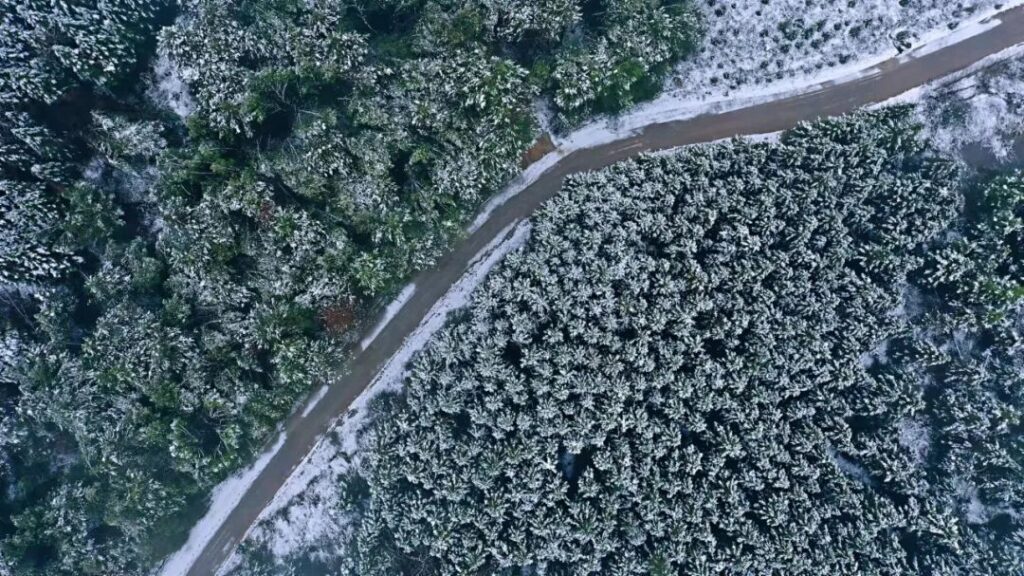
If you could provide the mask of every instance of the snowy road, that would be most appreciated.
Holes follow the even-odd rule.
[[[1024,6],[1001,13],[983,32],[956,41],[940,40],[915,54],[878,63],[862,74],[812,87],[798,95],[787,95],[755,105],[668,122],[654,115],[650,123],[621,139],[588,148],[552,153],[558,162],[549,162],[549,168],[499,205],[491,208],[473,232],[433,269],[418,275],[399,310],[346,366],[347,373],[284,423],[282,434],[272,445],[278,448],[266,454],[259,469],[253,469],[242,494],[233,494],[232,505],[193,537],[186,548],[157,571],[162,576],[212,576],[233,551],[293,471],[387,363],[450,288],[457,283],[480,252],[516,222],[527,218],[545,201],[558,192],[566,175],[599,169],[642,153],[744,135],[771,133],[790,128],[800,122],[838,115],[895,97],[914,88],[959,71],[987,57],[1024,41]]]

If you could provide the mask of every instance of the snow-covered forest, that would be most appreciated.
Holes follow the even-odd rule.
[[[707,24],[706,38],[697,53],[677,67],[667,88],[681,97],[692,98],[719,97],[758,91],[772,85],[786,85],[802,77],[830,76],[838,72],[854,73],[861,61],[905,51],[933,35],[957,29],[966,22],[1019,1],[994,0],[699,0],[694,3]]]
[[[303,2],[287,0],[71,0],[3,0],[0,15],[0,426],[0,574],[60,576],[144,574],[181,543],[211,487],[249,461],[299,399],[325,381],[371,311],[458,239],[475,208],[516,172],[521,155],[538,133],[533,107],[538,98],[548,100],[565,127],[600,112],[613,112],[654,93],[671,66],[698,44],[701,24],[688,3],[672,0],[546,1],[348,0]]]
[[[1024,180],[1015,175],[961,179],[954,164],[923,144],[912,108],[895,107],[789,131],[776,143],[738,142],[692,148],[675,155],[646,157],[575,178],[533,219],[531,240],[493,272],[467,309],[451,322],[412,364],[403,391],[378,403],[357,470],[342,466],[332,507],[320,518],[281,516],[283,526],[300,532],[304,523],[328,520],[338,528],[282,559],[265,538],[251,543],[233,576],[273,574],[635,574],[768,573],[782,566],[787,574],[1015,574],[1023,570],[1024,390],[1021,322]]]
[[[747,84],[802,74],[871,53],[882,37],[900,47],[928,29],[948,27],[995,3],[879,0],[844,4],[777,0],[24,0],[0,0],[0,576],[146,576],[184,541],[216,485],[253,461],[297,403],[341,370],[383,305],[461,239],[479,206],[519,172],[524,152],[543,130],[566,132],[598,115],[613,115],[682,82],[687,90]],[[377,398],[358,467],[348,466],[353,437],[342,437],[318,478],[316,543],[305,539],[277,557],[264,522],[236,574],[509,572],[526,574],[759,572],[782,563],[811,570],[1001,574],[1021,560],[1021,438],[1018,332],[1020,179],[1010,175],[962,183],[953,166],[921,143],[910,111],[902,108],[796,129],[777,144],[734,143],[641,160],[575,179],[535,222],[529,246],[500,267],[474,301],[418,359],[402,393]],[[1018,109],[1019,64],[1010,64],[975,84],[970,110],[956,109],[961,87],[920,105],[948,131],[928,133],[948,151],[979,143],[955,124]],[[765,67],[744,55],[759,35],[780,56]],[[990,122],[1002,142],[1020,127]]]

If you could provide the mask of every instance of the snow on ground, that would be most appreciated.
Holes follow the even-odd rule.
[[[530,223],[526,221],[508,226],[473,259],[466,272],[432,308],[396,354],[391,357],[368,388],[363,392],[329,434],[321,439],[304,461],[299,465],[268,507],[263,511],[257,524],[247,536],[242,551],[236,552],[219,574],[227,574],[246,566],[248,554],[268,555],[280,562],[296,557],[319,559],[330,558],[339,552],[349,528],[349,515],[343,503],[345,480],[360,461],[360,448],[367,440],[365,433],[371,416],[370,403],[383,393],[400,391],[406,372],[406,366],[413,357],[444,324],[449,313],[468,304],[473,291],[484,279],[492,268],[510,252],[520,247],[530,236]]]
[[[153,74],[153,83],[150,88],[149,95],[153,101],[169,108],[182,119],[186,118],[195,110],[195,103],[184,82],[177,66],[170,58],[165,50],[161,47],[155,60]]]
[[[980,148],[990,153],[998,163],[1012,159],[1014,144],[1024,133],[1024,46],[1018,46],[1001,54],[1002,61],[988,64],[972,74],[963,74],[954,79],[927,88],[920,97],[919,112],[927,127],[930,140],[938,149],[951,154],[958,154],[970,147]]]
[[[909,419],[905,419],[899,423],[898,433],[899,431],[898,441],[901,446],[909,451],[913,456],[915,462],[919,464],[923,463],[930,449],[931,442],[930,435],[930,429],[924,424],[919,421]]]
[[[695,4],[705,15],[706,37],[699,53],[679,65],[668,88],[680,97],[715,98],[786,81],[797,81],[832,70],[848,68],[851,63],[890,57],[898,53],[898,47],[920,46],[997,10],[1022,3],[1018,1],[980,0],[740,0],[731,1],[698,0]]]
[[[286,434],[280,433],[277,441],[256,460],[249,468],[234,475],[220,483],[211,493],[211,503],[207,512],[192,529],[186,542],[179,550],[167,558],[155,572],[153,576],[181,576],[187,572],[215,532],[222,524],[255,479],[281,447],[286,439]]]
[[[466,229],[470,234],[474,233],[489,220],[494,210],[531,185],[544,173],[559,162],[562,158],[574,150],[570,147],[560,146],[557,150],[550,152],[534,163],[516,177],[499,193],[491,197]]]
[[[313,410],[319,402],[326,394],[329,388],[329,384],[325,384],[312,396],[306,401],[302,414],[303,418],[307,417]]]
[[[867,486],[873,486],[876,484],[868,472],[862,465],[838,452],[834,448],[828,447],[828,454],[840,471],[851,478]]]
[[[376,338],[392,319],[402,308],[415,292],[415,284],[410,282],[386,308],[383,316],[369,335],[364,338],[360,343],[360,349],[365,350]]]
[[[997,164],[1016,160],[1014,147],[1020,147],[1024,133],[1024,45],[1017,45],[993,55],[954,75],[918,88],[869,108],[875,108],[902,103],[916,105],[918,116],[925,128],[925,135],[939,151],[960,159],[973,148],[989,154]]]
[[[1019,510],[1008,506],[995,506],[984,503],[980,497],[978,487],[968,480],[961,478],[953,483],[963,504],[963,515],[969,524],[981,525],[986,524],[994,517],[1001,514],[1007,514],[1016,518],[1021,514]]]

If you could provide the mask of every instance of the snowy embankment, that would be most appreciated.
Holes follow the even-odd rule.
[[[981,62],[968,71],[948,80],[930,85],[907,98],[917,97],[919,101],[918,111],[932,144],[944,152],[955,155],[963,154],[971,148],[986,151],[997,164],[1015,160],[1015,146],[1019,151],[1024,130],[1024,101],[1021,97],[1024,92],[1024,46],[1016,46]]]
[[[402,308],[415,292],[415,284],[411,283],[402,290],[399,294],[386,308],[382,317],[371,332],[360,343],[360,350],[365,350],[376,338],[392,319]]]
[[[248,545],[262,547],[276,558],[283,558],[301,553],[316,557],[331,556],[343,541],[348,528],[348,517],[339,501],[342,496],[340,486],[353,467],[358,465],[360,448],[365,440],[363,434],[369,422],[368,404],[382,393],[400,391],[408,362],[444,324],[449,313],[468,304],[472,293],[497,263],[527,240],[530,232],[529,221],[511,225],[503,231],[474,258],[466,272],[433,307],[395,355],[391,357],[368,388],[364,390],[328,435],[321,439],[282,487],[246,538]],[[227,574],[242,561],[242,552],[236,552],[219,574]],[[395,302],[393,312],[397,312],[412,293],[412,285]]]
[[[916,88],[896,97],[869,107],[873,109],[894,104],[915,104],[928,138],[936,149],[956,157],[968,146],[977,146],[991,153],[996,161],[1002,162],[1011,159],[1013,143],[1024,134],[1024,103],[1018,95],[1024,94],[1024,45],[1017,45],[990,56],[954,75]]]
[[[203,518],[192,529],[185,544],[176,552],[167,558],[156,570],[155,576],[181,576],[186,574],[216,531],[223,523],[256,478],[285,442],[286,434],[280,432],[275,443],[269,448],[248,468],[228,478],[215,487],[210,496],[211,504]]]

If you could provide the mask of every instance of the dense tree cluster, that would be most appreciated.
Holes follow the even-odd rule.
[[[82,131],[92,105],[133,70],[163,4],[160,0],[126,0],[65,2],[5,0],[0,4],[0,185],[0,291],[30,289],[35,282],[57,279],[76,263],[75,238],[61,237],[59,204],[74,200],[77,195],[66,190],[78,175],[73,161],[83,154]]]
[[[0,343],[0,483],[5,495],[0,506],[0,573],[95,574],[123,573],[128,550],[138,545],[137,528],[150,521],[144,517],[164,495],[136,472],[111,473],[140,463],[127,461],[114,465],[98,447],[102,440],[113,440],[127,430],[115,410],[106,411],[103,423],[89,414],[118,405],[118,398],[96,398],[112,390],[99,377],[85,383],[87,356],[96,350],[91,343],[83,346],[83,333],[93,329],[90,302],[81,296],[81,272],[90,272],[101,258],[107,242],[122,226],[124,213],[114,200],[118,186],[99,188],[84,178],[88,161],[107,144],[125,139],[119,134],[102,135],[106,126],[127,126],[136,121],[123,113],[133,100],[131,88],[154,45],[154,31],[167,12],[167,3],[159,1],[118,0],[93,2],[7,1],[0,7]],[[133,354],[134,340],[123,340],[115,353],[122,358]],[[119,152],[106,150],[111,159]]]
[[[184,19],[166,34],[171,53],[182,66],[183,78],[194,87],[199,105],[197,117],[211,128],[224,133],[246,133],[308,95],[322,104],[338,99],[338,89],[353,92],[348,116],[356,126],[372,118],[385,130],[422,129],[415,120],[423,107],[442,120],[459,120],[467,107],[482,116],[511,114],[508,130],[529,117],[521,95],[551,94],[563,121],[575,123],[591,112],[613,112],[653,93],[670,65],[695,48],[702,25],[691,6],[682,0],[546,0],[538,2],[518,0],[356,0],[329,2],[190,0]],[[451,72],[427,94],[417,93],[417,77],[432,69]],[[529,86],[516,87],[529,75]],[[402,107],[415,106],[412,117]],[[469,84],[457,81],[468,74]]]
[[[906,476],[906,483],[929,491],[945,518],[944,537],[959,555],[941,567],[947,573],[1012,574],[1024,571],[1024,338],[1024,218],[1024,180],[1019,174],[984,178],[969,189],[964,215],[956,233],[930,251],[923,265],[910,276],[919,296],[912,328],[887,345],[893,366],[885,368],[893,384],[906,390],[924,390],[913,410],[899,402],[880,402],[876,424],[898,421],[898,428],[888,427],[888,432],[899,431],[902,445],[921,433],[908,435],[908,430],[924,431],[927,444],[917,443],[916,459],[929,465]],[[888,458],[867,435],[858,448],[877,471]]]
[[[179,544],[211,487],[251,458],[299,397],[327,375],[366,311],[439,256],[462,231],[466,216],[515,172],[523,151],[536,135],[534,101],[566,92],[554,70],[570,57],[623,67],[614,80],[593,82],[570,103],[558,101],[562,124],[580,121],[589,113],[614,111],[648,94],[669,65],[691,48],[700,32],[688,4],[672,0],[526,1],[370,0],[311,1],[0,0],[0,493],[0,573],[59,576],[143,574]],[[196,108],[185,122],[150,99],[154,82],[178,82]]]
[[[377,423],[366,473],[368,497],[348,568],[351,574],[850,574],[1014,574],[1024,569],[1020,353],[1018,335],[1021,180],[1000,180],[987,187],[970,233],[947,245],[933,239],[954,217],[959,204],[953,168],[921,147],[908,109],[894,108],[794,129],[777,144],[739,142],[695,148],[673,156],[644,158],[573,178],[536,219],[530,244],[491,275],[469,311],[439,334],[413,364],[405,392]],[[907,294],[919,292],[942,304],[922,304],[900,316]],[[921,323],[925,305],[931,322],[946,322],[944,332]],[[974,318],[976,328],[956,329],[958,318]]]

